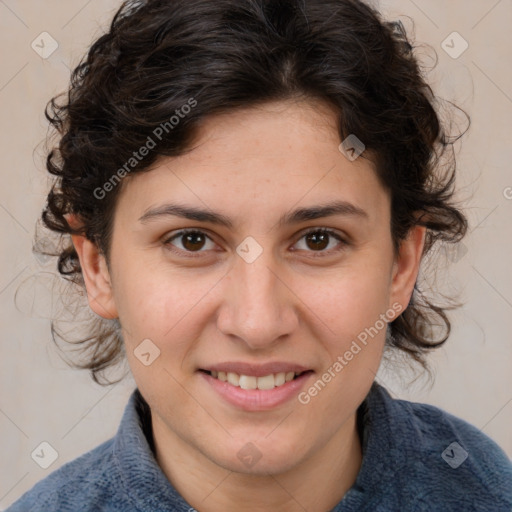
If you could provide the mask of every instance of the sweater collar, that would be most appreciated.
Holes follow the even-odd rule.
[[[170,483],[155,459],[150,409],[137,388],[131,396],[124,412],[120,426],[114,441],[114,458],[127,494],[140,511],[183,512],[189,512],[190,506]],[[392,428],[391,420],[398,412],[395,401],[381,385],[375,382],[357,412],[357,423],[362,445],[363,460],[356,481],[332,512],[344,510],[358,510],[358,505],[367,504],[368,495],[379,496],[378,489],[389,487],[399,467],[405,464],[406,453],[396,440],[402,438],[400,421],[395,421]]]
[[[375,510],[387,488],[393,487],[397,475],[406,464],[410,450],[407,446],[408,439],[406,425],[411,419],[404,417],[403,411],[398,403],[381,384],[374,382],[368,394],[358,410],[358,421],[361,421],[363,430],[362,441],[362,453],[363,457],[361,467],[355,482],[332,512],[338,512],[349,510]]]
[[[136,510],[151,512],[157,510],[161,512],[189,512],[191,507],[172,486],[158,464],[153,452],[153,440],[151,432],[151,422],[150,409],[137,388],[132,394],[123,415],[120,426],[114,440],[114,459],[122,480],[125,492],[134,503]]]

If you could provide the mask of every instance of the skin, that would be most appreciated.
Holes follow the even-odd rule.
[[[202,511],[257,511],[266,510],[326,512],[337,504],[355,480],[361,465],[361,446],[356,427],[356,410],[371,387],[380,363],[385,340],[384,328],[306,405],[295,398],[267,411],[244,411],[224,401],[196,370],[207,365],[228,361],[256,362],[287,361],[301,364],[315,371],[303,388],[307,390],[349,348],[353,340],[395,304],[404,310],[409,302],[418,271],[425,234],[424,227],[414,227],[395,255],[390,230],[390,196],[378,181],[371,160],[361,157],[352,162],[339,151],[335,115],[324,103],[286,101],[207,118],[190,153],[176,158],[163,157],[151,171],[125,179],[116,210],[109,263],[93,243],[78,235],[72,237],[81,262],[91,308],[104,318],[120,318],[128,360],[139,389],[151,408],[158,464],[175,488],[193,506]],[[298,207],[324,204],[333,200],[345,200],[363,209],[368,216],[338,215],[282,226],[277,223],[280,216]],[[138,219],[153,206],[176,202],[219,212],[232,220],[232,228],[172,216],[160,216],[144,223]],[[147,337],[161,350],[160,356],[147,367],[134,356],[135,348]],[[305,228],[328,228],[341,235],[348,245],[331,236],[319,250],[304,234]],[[264,251],[253,263],[247,263],[235,250],[248,235],[254,238]],[[191,247],[183,237],[164,243],[183,228],[198,228],[208,236]],[[236,455],[250,441],[258,448],[261,459],[249,468]]]

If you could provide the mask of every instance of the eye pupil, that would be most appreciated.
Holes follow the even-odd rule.
[[[328,246],[329,235],[325,233],[318,232],[314,232],[307,235],[306,234],[306,238],[308,242],[313,242],[313,247],[309,247],[317,250],[321,250]]]
[[[188,250],[195,251],[193,250],[201,249],[204,244],[204,237],[201,233],[195,232],[197,233],[189,233],[182,236],[185,241],[182,245]],[[198,242],[198,239],[202,239],[202,240]]]

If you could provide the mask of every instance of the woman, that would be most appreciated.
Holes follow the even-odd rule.
[[[434,108],[434,96],[422,77],[404,30],[358,0],[171,0],[127,1],[116,14],[109,31],[93,44],[86,59],[74,72],[66,103],[51,102],[47,117],[62,136],[58,147],[49,154],[46,167],[57,177],[42,218],[47,226],[72,241],[59,255],[59,272],[86,288],[90,308],[105,321],[82,342],[90,358],[85,364],[96,380],[125,354],[137,385],[115,437],[49,475],[8,510],[287,511],[512,510],[512,467],[504,452],[477,428],[435,407],[393,399],[374,379],[385,349],[401,351],[426,367],[425,354],[448,339],[449,322],[443,309],[422,295],[416,284],[422,258],[442,241],[455,243],[465,235],[467,219],[452,203],[455,165],[441,166],[451,143]]]

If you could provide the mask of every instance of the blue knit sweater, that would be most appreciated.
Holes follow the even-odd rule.
[[[375,383],[358,411],[358,424],[362,437],[363,461],[356,481],[332,512],[437,512],[461,511],[512,512],[512,463],[498,445],[476,428],[436,407],[395,399],[379,384]],[[191,512],[195,510],[182,498],[165,477],[154,457],[149,407],[136,389],[129,400],[116,436],[82,456],[64,465],[38,483],[10,507],[6,512],[77,512],[98,511]]]

